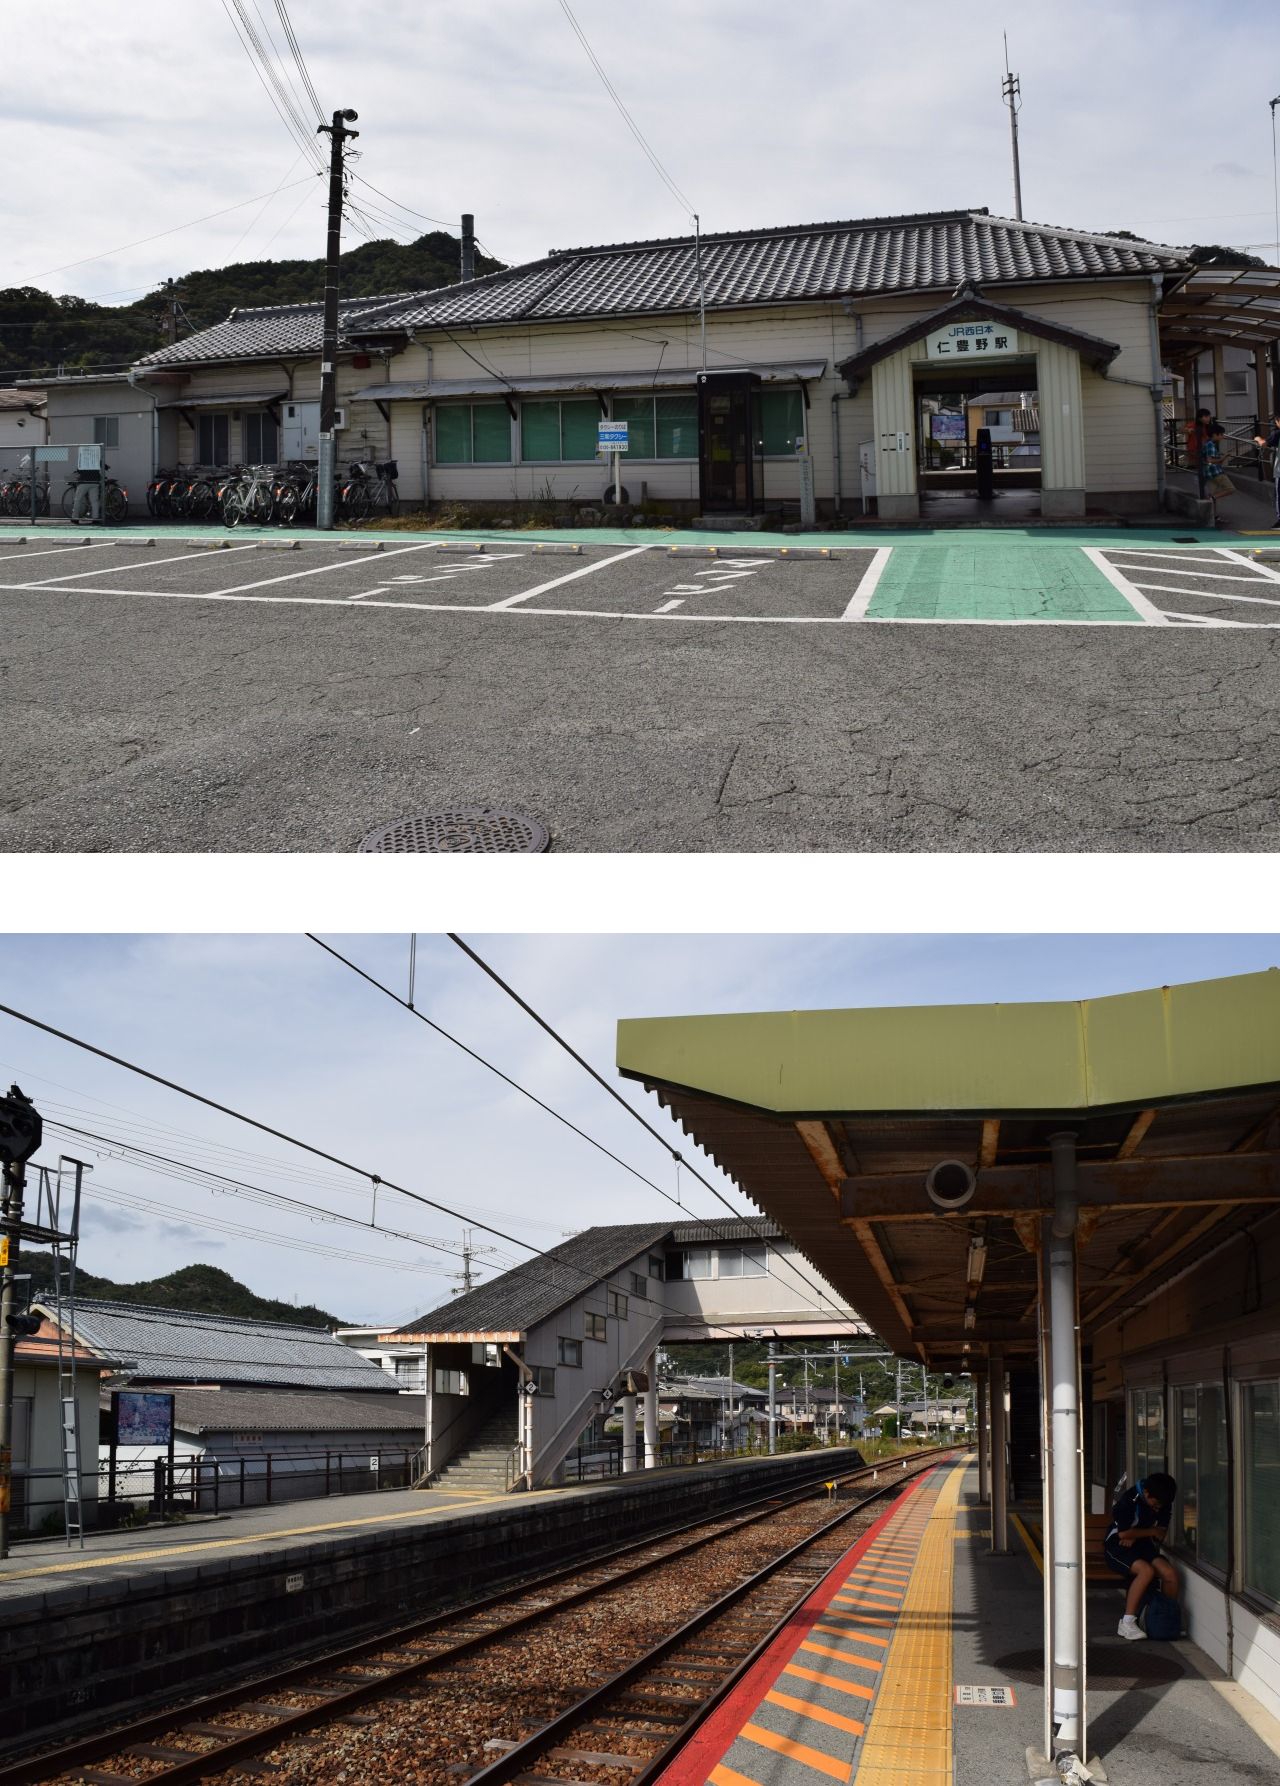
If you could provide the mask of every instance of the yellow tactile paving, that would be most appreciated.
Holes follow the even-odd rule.
[[[898,1531],[918,1539],[916,1563],[898,1615],[896,1633],[880,1683],[858,1765],[855,1786],[950,1786],[953,1772],[951,1702],[954,1535],[963,1465],[951,1470],[926,1515]]]

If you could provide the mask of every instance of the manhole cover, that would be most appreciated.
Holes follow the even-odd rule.
[[[1100,1651],[1091,1643],[1088,1664],[1088,1682],[1091,1687],[1114,1689],[1131,1689],[1140,1686],[1163,1684],[1183,1677],[1185,1672],[1177,1660],[1144,1643],[1126,1643],[1123,1651]],[[1044,1660],[1042,1651],[1029,1649],[995,1658],[991,1666],[995,1670],[1013,1679],[1038,1684],[1043,1680]]]
[[[446,810],[403,819],[370,832],[360,844],[358,853],[539,853],[549,848],[549,832],[535,820],[516,813],[498,809],[473,807]]]

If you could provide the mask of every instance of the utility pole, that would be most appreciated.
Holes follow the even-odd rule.
[[[358,114],[352,109],[334,111],[331,125],[319,125],[317,133],[328,132],[331,136],[331,148],[321,371],[320,429],[317,476],[317,529],[333,529],[336,459],[335,425],[341,223],[344,179],[344,141],[361,134],[347,129],[346,124],[357,120]]]
[[[1007,33],[1004,37],[1006,69],[1002,89],[1003,100],[1010,112],[1015,204],[1014,213],[1015,219],[1022,222],[1023,216],[1020,176],[1020,164],[1017,120],[1021,105],[1019,77],[1009,70],[1007,42]]]
[[[14,1312],[17,1248],[21,1230],[26,1163],[38,1149],[42,1134],[42,1118],[15,1083],[6,1097],[0,1097],[0,1171],[3,1175],[0,1205],[0,1559],[7,1559],[12,1498],[12,1450],[14,1395],[14,1352],[18,1330],[27,1331],[28,1318]]]
[[[475,246],[474,215],[463,213],[461,217],[460,260],[460,279],[462,283],[473,282],[475,277]]]
[[[769,1342],[768,1361],[768,1388],[769,1398],[768,1421],[768,1451],[771,1456],[776,1453],[776,1370],[777,1345],[776,1339]]]

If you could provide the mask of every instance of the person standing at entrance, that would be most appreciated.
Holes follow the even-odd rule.
[[[1178,1595],[1178,1578],[1171,1564],[1160,1555],[1160,1547],[1167,1534],[1177,1482],[1168,1474],[1156,1472],[1140,1480],[1134,1488],[1121,1495],[1112,1508],[1112,1521],[1104,1538],[1103,1553],[1108,1566],[1129,1581],[1124,1613],[1118,1627],[1118,1635],[1129,1640],[1142,1640],[1146,1634],[1137,1624],[1137,1611],[1157,1578],[1162,1592],[1176,1602]]]
[[[1197,411],[1195,419],[1187,422],[1185,426],[1185,438],[1187,465],[1189,469],[1199,471],[1203,452],[1212,422],[1212,414],[1208,409],[1202,408]]]
[[[1268,435],[1259,434],[1254,437],[1256,444],[1271,451],[1273,456],[1272,466],[1275,483],[1275,519],[1272,525],[1280,529],[1280,403],[1273,408],[1273,425]]]

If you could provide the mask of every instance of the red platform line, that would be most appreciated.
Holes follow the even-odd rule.
[[[729,1786],[732,1770],[719,1766],[722,1758],[798,1650],[808,1630],[842,1588],[848,1576],[900,1508],[936,1473],[932,1467],[909,1482],[866,1534],[835,1563],[792,1620],[730,1692],[657,1781],[656,1786],[706,1786],[706,1781],[717,1779]]]

